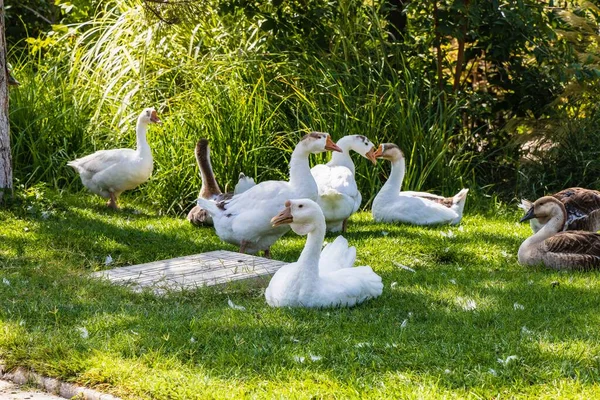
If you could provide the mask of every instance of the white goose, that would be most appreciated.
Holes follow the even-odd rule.
[[[195,156],[201,175],[202,185],[199,193],[199,197],[217,202],[231,198],[235,195],[247,190],[251,187],[255,185],[253,178],[247,177],[240,172],[238,181],[233,192],[222,193],[220,188],[215,178],[210,158],[210,148],[207,138],[201,138],[197,143],[195,149]],[[202,226],[209,226],[213,225],[211,216],[200,206],[196,205],[189,212],[187,218],[193,225]]]
[[[122,149],[100,150],[90,155],[66,163],[75,169],[80,175],[83,184],[92,192],[108,199],[107,206],[117,210],[117,200],[120,194],[124,191],[132,189],[147,181],[153,172],[153,160],[151,150],[146,138],[147,126],[152,123],[161,123],[154,108],[146,108],[139,115],[136,126],[137,144],[136,150],[124,148]]]
[[[326,150],[335,151],[341,151],[337,145],[333,143],[327,133],[314,132],[305,136],[296,146],[292,154],[290,162],[290,181],[268,181],[262,182],[229,200],[225,200],[216,204],[209,200],[198,198],[198,205],[205,209],[212,216],[215,229],[218,236],[224,241],[240,246],[240,252],[255,253],[264,250],[266,258],[270,256],[270,247],[275,241],[290,229],[286,226],[272,227],[270,220],[281,208],[287,199],[291,198],[306,197],[316,200],[318,195],[318,188],[311,174],[308,159],[310,154],[322,152]]]
[[[375,156],[391,161],[392,165],[391,173],[388,179],[373,201],[372,212],[374,219],[379,222],[401,222],[419,225],[452,224],[457,224],[461,221],[468,189],[463,189],[455,196],[447,198],[424,192],[400,191],[405,172],[405,160],[402,152],[396,144],[386,143],[379,146]]]
[[[342,153],[332,153],[332,159],[326,164],[320,164],[313,167],[311,171],[319,190],[319,196],[317,203],[321,206],[326,222],[328,231],[335,232],[345,232],[348,218],[360,208],[362,197],[355,180],[355,167],[350,154],[351,149],[376,164],[375,149],[373,143],[363,135],[350,135],[341,138],[336,144],[342,149]]]
[[[325,219],[319,205],[310,199],[298,199],[285,202],[285,209],[272,219],[273,226],[290,225],[292,230],[299,235],[307,235],[307,241],[298,261],[281,267],[273,276],[265,292],[266,301],[272,307],[350,307],[369,299],[382,295],[383,286],[381,278],[368,266],[353,267],[356,255],[356,249],[348,246],[347,240],[342,236],[338,236],[335,241],[322,249],[326,228]]]

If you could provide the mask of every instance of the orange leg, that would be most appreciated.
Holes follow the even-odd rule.
[[[348,219],[344,219],[342,225],[342,232],[345,233],[347,229],[347,223]]]

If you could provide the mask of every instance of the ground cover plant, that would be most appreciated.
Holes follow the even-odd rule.
[[[537,268],[523,268],[516,263],[516,252],[521,241],[530,234],[529,225],[517,223],[520,213],[500,205],[485,213],[468,212],[460,227],[421,227],[375,224],[367,212],[353,215],[346,238],[358,248],[358,263],[371,265],[385,283],[384,295],[353,309],[312,310],[268,308],[263,297],[264,286],[242,283],[229,286],[170,293],[160,298],[148,292],[137,293],[88,277],[92,271],[225,248],[236,249],[219,241],[210,228],[193,228],[185,219],[159,215],[154,209],[133,203],[134,196],[123,196],[123,212],[109,212],[101,200],[89,195],[74,195],[38,188],[20,191],[10,207],[0,210],[0,296],[4,301],[0,314],[0,357],[10,366],[28,366],[40,373],[91,386],[127,398],[234,398],[243,396],[301,398],[321,397],[482,398],[502,397],[557,398],[597,397],[598,393],[599,310],[599,273],[560,273]],[[273,257],[280,260],[294,261],[303,247],[304,238],[289,234],[273,246]],[[233,309],[228,300],[246,309]]]

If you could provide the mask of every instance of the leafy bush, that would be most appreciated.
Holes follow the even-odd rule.
[[[223,23],[229,16],[219,16],[208,2],[203,17],[195,24],[166,24],[148,17],[142,4],[136,1],[120,1],[112,8],[108,6],[89,22],[57,28],[52,44],[40,46],[32,56],[23,56],[16,67],[23,82],[22,87],[11,91],[11,117],[16,176],[30,183],[47,180],[57,187],[80,187],[77,176],[65,166],[66,161],[98,149],[135,145],[133,127],[139,111],[146,106],[156,106],[164,123],[162,127],[152,127],[148,137],[155,159],[155,172],[149,183],[143,186],[135,195],[166,212],[182,213],[194,202],[200,183],[193,154],[194,143],[201,137],[208,137],[211,143],[213,167],[221,185],[231,188],[240,170],[261,180],[287,177],[287,161],[295,143],[306,132],[312,130],[329,131],[334,139],[350,134],[364,134],[377,143],[389,141],[400,144],[408,156],[407,189],[434,189],[450,195],[465,184],[460,178],[469,179],[470,155],[462,151],[463,141],[456,128],[459,105],[433,93],[424,77],[412,74],[409,68],[394,68],[406,64],[401,47],[388,45],[382,38],[386,33],[375,9],[365,6],[355,12],[352,21],[332,21],[334,33],[327,52],[298,45],[295,51],[275,51],[268,43],[269,31],[259,29],[258,23],[239,15],[236,23]],[[356,159],[358,179],[367,203],[382,183],[379,175],[390,167],[382,163],[374,170],[366,160]],[[299,35],[290,35],[291,40],[297,40]],[[321,155],[314,161],[325,161]]]

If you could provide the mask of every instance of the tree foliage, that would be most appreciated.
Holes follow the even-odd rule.
[[[171,108],[178,93],[200,90],[193,62],[207,64],[205,70],[227,93],[264,79],[265,102],[283,102],[272,111],[280,123],[272,129],[285,129],[311,120],[296,105],[284,103],[293,97],[321,109],[321,115],[338,112],[327,117],[330,121],[373,121],[367,99],[375,98],[387,105],[381,116],[394,109],[389,97],[403,103],[402,94],[413,87],[420,100],[397,107],[424,107],[433,120],[415,120],[406,125],[419,130],[438,125],[452,131],[446,136],[449,161],[454,155],[474,168],[472,183],[511,195],[517,191],[534,192],[556,189],[567,183],[594,184],[596,178],[583,171],[575,180],[573,171],[550,173],[540,160],[557,160],[572,153],[585,160],[598,150],[590,135],[588,144],[582,133],[577,140],[565,139],[582,132],[594,133],[589,127],[598,122],[599,70],[598,6],[589,1],[487,0],[383,0],[377,1],[345,0],[336,1],[318,0],[210,0],[199,2],[180,0],[122,0],[103,3],[90,0],[43,2],[27,1],[12,4],[12,13],[19,7],[32,9],[49,21],[32,14],[23,20],[28,34],[27,49],[49,66],[70,68],[74,94],[80,100],[94,92],[99,100],[86,103],[97,118],[105,104],[125,98],[163,96]],[[419,134],[405,136],[401,121],[394,125],[361,125],[383,139],[406,143]],[[146,26],[132,27],[125,19],[141,12],[155,44],[148,48]],[[532,183],[542,167],[546,181],[541,187]],[[24,30],[9,33],[13,44],[26,34]],[[429,177],[428,185],[441,187],[446,184]],[[98,87],[78,93],[88,82],[96,83]],[[435,108],[441,104],[446,112],[438,114]],[[227,79],[222,71],[237,71]],[[402,87],[403,93],[389,93]],[[568,147],[560,144],[570,140]]]

